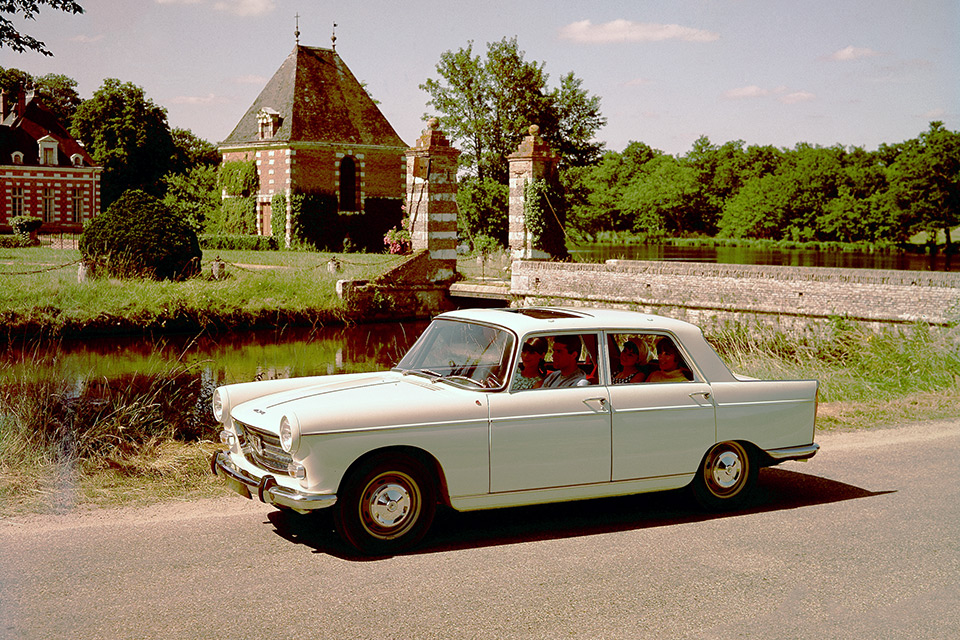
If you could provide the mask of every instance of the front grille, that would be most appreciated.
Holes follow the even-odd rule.
[[[287,474],[289,464],[292,460],[291,456],[282,449],[278,436],[243,423],[235,422],[241,446],[244,454],[256,464],[270,471]]]

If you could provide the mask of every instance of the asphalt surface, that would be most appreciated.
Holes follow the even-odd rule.
[[[288,515],[238,497],[152,507],[0,520],[0,638],[379,638],[927,638],[960,639],[960,420],[859,433],[826,434],[818,438],[824,449],[813,460],[764,470],[749,508],[731,515],[704,514],[684,492],[466,514],[444,511],[423,546],[408,555],[376,559],[357,558],[334,537],[326,517]]]

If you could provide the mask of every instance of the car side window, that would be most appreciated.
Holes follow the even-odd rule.
[[[598,335],[591,333],[582,334],[561,334],[545,337],[546,346],[541,363],[541,368],[545,373],[537,388],[558,388],[595,385],[599,382],[598,357]],[[535,357],[528,349],[527,356],[522,351],[513,385],[514,389],[532,387],[518,387],[518,375],[526,357],[531,360],[527,370],[532,373]],[[522,347],[526,348],[533,341],[528,341]]]
[[[691,371],[672,338],[658,334],[608,334],[607,345],[611,365],[610,380],[614,385],[665,382],[686,382],[694,379]]]

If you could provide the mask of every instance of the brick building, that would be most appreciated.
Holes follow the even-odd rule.
[[[259,183],[257,199],[257,225],[259,235],[271,235],[271,216],[287,212],[271,212],[271,199],[275,193],[322,192],[335,197],[339,212],[353,214],[351,225],[364,225],[368,199],[387,198],[399,200],[403,197],[405,181],[405,154],[407,147],[334,49],[308,47],[297,44],[231,133],[219,146],[223,161],[256,161]]]
[[[22,214],[43,218],[42,233],[81,232],[85,221],[96,215],[100,209],[100,175],[103,167],[96,166],[88,153],[67,131],[52,112],[30,91],[21,90],[13,103],[4,93],[0,93],[0,230],[10,231],[9,219]]]

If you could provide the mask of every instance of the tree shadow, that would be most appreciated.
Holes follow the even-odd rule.
[[[719,513],[704,511],[685,489],[618,497],[458,513],[450,508],[439,508],[436,518],[424,541],[403,555],[412,555],[567,538],[667,526],[811,506],[888,494],[894,491],[874,492],[830,479],[777,468],[768,468],[761,471],[757,484],[746,505],[739,510]],[[325,510],[306,516],[284,511],[271,512],[268,517],[277,534],[286,540],[312,548],[315,552],[353,561],[377,561],[385,558],[361,556],[334,533],[331,515]]]

